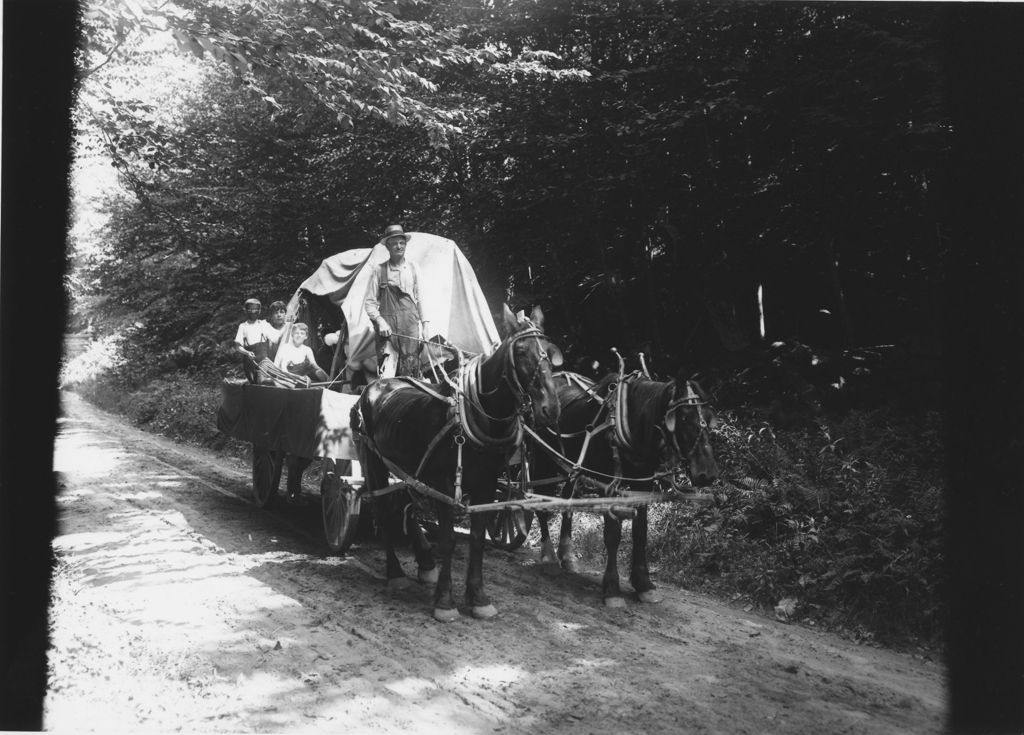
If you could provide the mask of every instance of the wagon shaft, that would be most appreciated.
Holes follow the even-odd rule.
[[[567,509],[602,512],[613,507],[646,505],[656,502],[672,502],[683,501],[704,503],[712,501],[713,495],[702,493],[632,493],[628,495],[593,498],[570,498],[566,499],[530,494],[528,493],[524,499],[498,502],[480,505],[472,505],[467,508],[469,513],[492,511],[507,508],[534,511],[556,511]]]

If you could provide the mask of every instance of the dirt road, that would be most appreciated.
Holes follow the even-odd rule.
[[[484,577],[500,615],[488,622],[464,617],[448,626],[432,620],[430,589],[420,585],[390,597],[382,584],[383,550],[374,546],[356,548],[344,558],[329,557],[322,546],[318,502],[266,513],[248,503],[249,468],[136,430],[68,394],[54,461],[62,476],[52,623],[51,676],[43,726],[51,731],[297,732],[301,731],[491,733],[520,732],[924,733],[942,730],[945,707],[943,672],[937,663],[848,643],[827,635],[740,612],[663,583],[664,603],[609,610],[600,604],[597,569],[567,576],[539,566],[536,549],[487,552]],[[458,580],[464,575],[464,546],[455,560]],[[406,554],[407,571],[415,577],[413,559]]]

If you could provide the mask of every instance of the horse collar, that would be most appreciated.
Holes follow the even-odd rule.
[[[523,423],[518,411],[507,417],[493,417],[485,411],[480,401],[480,395],[488,395],[481,392],[479,386],[481,358],[476,357],[460,371],[460,388],[457,392],[456,411],[463,434],[477,446],[505,446],[521,441]],[[480,420],[475,414],[480,414],[487,419],[497,422],[510,422],[508,431],[502,436],[490,436],[480,425]]]
[[[628,418],[628,378],[616,383],[613,390],[609,392],[609,397],[613,404],[612,414],[614,419],[615,438],[623,450],[629,453],[633,453],[632,438]]]

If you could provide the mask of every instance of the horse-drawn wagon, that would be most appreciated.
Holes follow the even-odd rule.
[[[220,431],[252,444],[253,500],[258,507],[267,508],[277,502],[283,468],[288,467],[288,495],[300,494],[302,474],[315,458],[321,460],[320,492],[326,544],[335,552],[343,551],[353,540],[360,513],[363,483],[350,423],[351,411],[357,399],[355,388],[377,378],[377,336],[363,308],[372,270],[388,259],[388,252],[382,242],[371,248],[350,249],[326,259],[298,288],[287,306],[287,320],[282,342],[288,339],[291,323],[304,322],[310,326],[310,344],[330,380],[313,384],[263,361],[258,367],[260,383],[225,379],[217,421]],[[406,257],[415,263],[425,284],[422,295],[424,313],[430,313],[432,330],[440,340],[419,343],[418,355],[424,369],[436,372],[447,359],[491,354],[501,340],[471,265],[453,241],[429,233],[408,233]],[[339,334],[334,350],[326,350],[325,333]]]
[[[257,385],[226,381],[218,425],[223,432],[252,443],[254,501],[264,508],[276,499],[283,463],[289,464],[289,490],[293,492],[312,457],[322,459],[320,490],[326,543],[337,553],[353,543],[363,500],[372,499],[383,511],[378,527],[386,544],[388,585],[407,581],[394,553],[394,541],[410,508],[429,506],[438,529],[436,549],[432,551],[417,523],[408,526],[422,580],[437,581],[435,554],[441,561],[440,581],[435,592],[435,618],[450,621],[456,609],[449,590],[454,520],[468,519],[470,528],[467,600],[477,618],[495,614],[483,589],[481,562],[485,534],[498,547],[513,548],[524,541],[532,512],[587,510],[602,512],[613,522],[636,507],[634,555],[643,548],[642,567],[646,576],[646,504],[690,496],[678,481],[681,472],[706,479],[716,472],[708,444],[706,403],[695,384],[658,383],[640,372],[626,376],[620,360],[620,373],[598,386],[582,384],[573,373],[553,373],[562,356],[544,335],[538,308],[528,319],[503,307],[504,337],[501,341],[471,268],[452,241],[412,232],[405,255],[418,264],[430,286],[424,298],[441,345],[418,340],[424,372],[436,382],[407,378],[375,379],[376,338],[362,307],[369,270],[388,257],[382,244],[362,253],[349,251],[326,261],[300,288],[289,305],[289,315],[314,321],[317,299],[340,308],[344,323],[326,384],[304,386],[266,366],[267,373],[281,385]],[[566,434],[557,419],[565,407],[582,422],[580,430]],[[358,395],[351,390],[361,375],[370,377]],[[557,485],[565,486],[560,498],[542,491]],[[628,441],[630,427],[643,434],[638,443]],[[638,466],[650,475],[641,478],[628,470]],[[638,482],[649,489],[638,493],[629,487]],[[534,466],[541,468],[540,477],[530,477]],[[576,411],[582,390],[584,411]],[[610,451],[613,462],[601,460]]]

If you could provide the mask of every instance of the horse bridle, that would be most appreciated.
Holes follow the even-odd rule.
[[[462,374],[458,395],[463,396],[456,402],[456,410],[461,426],[460,436],[468,436],[475,444],[485,446],[501,446],[516,445],[520,443],[524,424],[523,415],[529,411],[529,391],[518,378],[514,352],[514,345],[521,340],[532,336],[540,340],[544,334],[539,328],[532,326],[512,336],[503,345],[503,349],[508,349],[509,359],[502,364],[501,378],[493,389],[486,392],[479,390],[481,361],[477,358],[476,363]],[[512,414],[502,417],[490,415],[481,404],[480,397],[493,395],[504,382],[512,391],[518,404]],[[494,422],[512,422],[504,436],[488,436],[477,424],[470,412],[466,410],[467,406],[480,415]],[[528,385],[534,385],[541,373],[541,364],[546,358],[550,363],[550,356],[541,345],[538,367]],[[513,371],[513,378],[508,377],[509,370]]]
[[[537,326],[532,326],[527,329],[512,336],[508,344],[508,359],[503,372],[503,378],[512,390],[524,401],[529,399],[529,388],[538,382],[542,375],[542,365],[546,360],[550,370],[554,367],[553,362],[544,344],[546,337],[543,332]],[[539,355],[536,367],[528,384],[524,387],[519,379],[518,372],[516,368],[514,347],[516,343],[528,337],[537,338]],[[512,381],[507,377],[510,370],[513,377]]]
[[[701,439],[709,429],[708,423],[705,419],[702,408],[708,404],[687,382],[686,388],[687,394],[681,398],[676,399],[670,402],[664,414],[659,428],[666,437],[670,438],[670,444],[676,453],[680,463],[686,461],[694,451]],[[667,429],[668,416],[681,406],[691,406],[696,407],[699,421],[699,431],[688,451],[684,454],[678,444],[675,432]]]
[[[507,417],[496,417],[488,415],[479,404],[475,402],[477,409],[490,419],[498,421],[506,421],[524,413],[529,402],[529,387],[537,383],[542,374],[542,365],[544,361],[548,361],[549,367],[554,367],[550,356],[543,345],[546,336],[537,326],[531,326],[509,337],[505,344],[507,351],[508,358],[503,365],[501,379],[512,391],[518,400],[519,406],[514,414]],[[516,367],[515,354],[515,346],[519,341],[531,337],[537,339],[539,355],[537,365],[529,382],[524,386],[520,380]],[[489,392],[477,391],[479,395],[487,396],[491,395],[497,391],[498,385]]]

